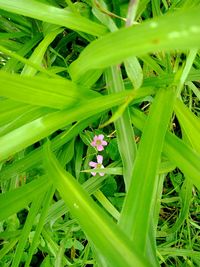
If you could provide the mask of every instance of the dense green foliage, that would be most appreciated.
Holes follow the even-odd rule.
[[[62,0],[0,0],[0,203],[0,267],[37,266],[46,267],[81,266],[124,267],[189,266],[200,266],[199,214],[200,190],[200,52],[200,0],[84,0],[80,1]]]

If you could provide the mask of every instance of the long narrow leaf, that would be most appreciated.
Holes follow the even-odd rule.
[[[82,227],[94,244],[98,250],[106,259],[112,267],[122,267],[126,266],[132,267],[133,262],[137,266],[152,266],[140,255],[139,255],[134,245],[130,241],[110,219],[96,204],[82,188],[75,179],[69,172],[65,172],[61,167],[53,154],[49,150],[46,145],[46,151],[44,156],[46,160],[46,168],[49,176],[52,180],[55,186],[61,195],[70,210],[78,220]]]
[[[160,89],[157,94],[150,111],[143,133],[137,155],[132,175],[130,187],[125,200],[120,219],[119,224],[134,241],[145,255],[150,248],[147,248],[147,244],[149,237],[149,231],[153,231],[150,227],[153,214],[153,203],[155,195],[154,191],[158,182],[156,178],[159,166],[162,149],[163,146],[165,133],[173,110],[173,105],[175,98],[175,91],[170,87],[167,89]],[[155,250],[155,244],[151,244],[153,246]],[[153,258],[156,258],[155,253]],[[152,257],[149,254],[148,257]],[[156,262],[154,262],[155,266]]]
[[[51,182],[46,178],[48,177],[43,177],[33,181],[26,185],[14,190],[0,195],[0,221],[5,219],[9,217],[11,215],[19,211],[24,208],[36,197],[37,197],[37,194],[41,194],[46,191],[51,184]]]
[[[145,90],[140,90],[134,93],[125,91],[121,93],[98,97],[90,101],[86,101],[78,106],[73,108],[55,112],[45,116],[26,124],[19,128],[9,133],[4,136],[0,137],[0,146],[1,148],[0,161],[17,152],[36,142],[49,135],[60,128],[64,127],[73,122],[84,119],[107,110],[117,105],[122,104],[126,100],[127,96],[134,95],[135,98],[144,96],[146,94],[150,93],[150,89],[143,89]]]
[[[102,25],[101,25],[81,16],[76,14],[68,8],[67,9],[63,9],[55,7],[49,4],[44,4],[39,1],[31,0],[9,0],[3,1],[5,0],[0,0],[0,8],[7,11],[26,16],[58,25],[64,26],[71,29],[84,32],[98,36],[103,34],[106,32],[106,28]]]
[[[89,91],[85,92],[85,97],[83,91],[83,90],[78,89],[76,85],[72,82],[66,79],[52,79],[41,77],[26,77],[15,74],[11,74],[6,72],[0,71],[0,78],[1,84],[0,91],[0,95],[22,102],[34,105],[47,106],[53,108],[57,108],[61,109],[67,106],[74,104],[78,101],[80,101],[85,98],[86,99],[91,97],[91,95],[96,95]]]
[[[167,131],[165,138],[165,142],[163,147],[163,151],[164,153],[169,159],[172,162],[178,167],[180,168],[180,169],[192,182],[194,184],[200,189],[200,155],[198,154],[180,139],[171,133]],[[145,122],[145,115],[144,115],[139,111],[135,109],[133,110],[132,108],[132,116],[133,114],[132,120],[135,125],[138,129],[142,130]]]
[[[150,20],[139,25],[121,29],[118,31],[107,35],[87,46],[76,61],[71,64],[70,69],[72,75],[75,80],[79,80],[88,70],[95,69],[104,68],[121,62],[125,59],[131,56],[138,56],[143,55],[146,53],[164,50],[198,48],[200,41],[200,22],[199,17],[200,9],[199,7],[194,10],[181,11],[177,12],[173,12],[173,14],[168,14],[158,18]]]

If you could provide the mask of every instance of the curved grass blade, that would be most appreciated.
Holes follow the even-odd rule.
[[[191,179],[192,183],[195,184],[200,190],[200,164],[199,166],[200,159],[200,155],[198,154],[180,139],[171,133],[167,131],[165,138],[165,142],[163,148],[163,152],[169,159],[172,162],[190,179]],[[134,109],[132,109],[132,120],[134,124],[138,129],[142,130],[146,120],[145,115],[141,114],[143,113],[138,110]]]
[[[161,154],[165,135],[172,112],[176,94],[174,88],[170,87],[166,89],[160,89],[155,98],[149,113],[141,139],[132,174],[130,186],[125,199],[119,222],[120,227],[125,230],[127,235],[132,239],[146,256],[153,261],[155,266],[157,265],[155,246],[155,229],[150,227],[153,216],[153,209],[155,194],[155,189],[157,186],[158,181],[156,179],[159,167]],[[149,233],[154,231],[152,243],[147,245],[149,238]],[[152,250],[153,256],[149,251]],[[151,245],[152,249],[149,248]]]
[[[110,265],[109,266],[121,267],[128,266],[132,267],[133,261],[136,266],[152,266],[140,255],[139,255],[134,245],[130,241],[112,221],[96,204],[82,188],[80,184],[76,180],[69,172],[64,171],[59,164],[57,160],[46,145],[44,157],[45,157],[46,169],[55,186],[72,213],[78,220],[83,229],[86,233],[97,249],[103,255]]]
[[[116,32],[108,34],[100,39],[93,42],[85,48],[77,60],[72,63],[70,67],[70,72],[74,80],[81,80],[81,77],[88,71],[95,69],[100,69],[120,63],[131,56],[140,56],[150,52],[154,52],[162,50],[182,49],[199,48],[200,38],[200,19],[199,21],[200,6],[194,9],[175,12],[153,19],[136,26],[121,29]]]
[[[48,34],[47,32],[43,40],[37,46],[29,59],[31,61],[36,64],[41,65],[44,55],[48,47],[56,37],[58,34],[62,32],[62,29],[58,28],[55,29],[55,27],[53,24],[54,27],[50,27]],[[25,65],[22,71],[22,74],[24,74],[28,76],[34,76],[37,72],[37,70],[33,68],[28,65]]]
[[[121,93],[109,95],[110,96],[102,96],[95,98],[91,101],[86,101],[78,106],[76,106],[73,108],[60,111],[54,112],[31,122],[26,124],[19,128],[9,133],[4,136],[0,137],[0,146],[1,148],[0,161],[5,159],[15,153],[40,140],[45,137],[49,136],[51,134],[55,131],[68,125],[73,122],[81,120],[88,118],[93,115],[98,114],[109,109],[113,107],[122,104],[126,100],[127,96],[134,94],[136,99],[141,97],[145,94],[149,94],[150,92],[149,88],[142,90],[142,89],[135,92],[131,92],[125,91]]]
[[[31,201],[37,197],[37,195],[41,194],[46,191],[51,184],[51,182],[45,176],[42,177],[31,182],[21,187],[14,190],[0,195],[0,221],[5,219],[9,217],[11,215],[18,212],[19,211],[28,205]]]
[[[102,35],[106,33],[106,29],[104,26],[94,22],[73,12],[69,8],[63,9],[55,7],[49,4],[45,4],[39,1],[31,0],[25,1],[27,0],[0,0],[0,8],[7,11],[26,16],[47,22],[58,25],[63,26],[76,31],[81,31],[90,34],[98,36]]]
[[[25,264],[25,267],[29,267],[31,262],[32,257],[36,248],[37,248],[38,241],[43,227],[45,222],[46,214],[47,216],[48,209],[50,205],[50,203],[52,199],[54,192],[55,191],[53,186],[51,186],[47,192],[43,202],[43,206],[41,211],[39,220],[37,226],[35,230],[35,232],[30,248],[28,253],[28,257]]]
[[[23,157],[23,158],[16,161],[11,165],[8,165],[4,168],[2,168],[0,176],[1,181],[4,181],[11,178],[15,173],[19,174],[27,170],[32,167],[40,164],[42,160],[42,155],[43,151],[41,146],[33,151]],[[75,124],[69,129],[58,135],[53,139],[51,141],[52,147],[51,147],[53,151],[55,151],[61,147],[63,145],[67,143],[74,137],[77,135],[91,123],[98,118],[98,116],[93,117],[95,116],[89,118]]]
[[[33,201],[29,210],[28,217],[27,215],[26,221],[20,236],[19,240],[13,260],[11,267],[18,267],[19,265],[24,252],[25,245],[34,222],[34,220],[42,204],[43,196],[44,198],[45,190],[42,195],[37,193],[36,192],[37,196]]]
[[[122,161],[123,165],[124,183],[125,181],[126,190],[127,190],[130,184],[130,180],[134,162],[136,156],[137,150],[137,149],[134,137],[134,133],[130,119],[129,108],[127,107],[126,109],[121,115],[115,122],[115,126],[117,137],[118,146]],[[106,82],[107,84],[109,94],[110,93],[116,93],[122,91],[122,92],[125,90],[122,78],[121,70],[120,70],[119,66],[114,66],[109,69],[105,71]],[[114,108],[113,113],[115,110]]]
[[[177,99],[176,102],[175,108],[175,112],[181,125],[181,127],[183,131],[195,151],[196,150],[199,154],[200,152],[200,141],[199,143],[200,137],[200,119],[191,112],[184,104],[180,99]]]
[[[62,109],[84,99],[87,99],[96,94],[88,90],[86,91],[78,89],[74,83],[69,80],[65,79],[52,79],[41,77],[30,77],[22,76],[18,74],[11,74],[6,72],[0,71],[0,80],[1,82],[0,95],[20,102],[27,103],[33,105],[45,106],[50,107],[56,109]]]

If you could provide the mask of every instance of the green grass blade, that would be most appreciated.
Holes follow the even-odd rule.
[[[22,57],[26,55],[31,49],[37,45],[37,43],[41,40],[42,36],[39,32],[38,34],[35,34],[30,40],[26,42],[22,48],[18,51],[15,53]],[[17,59],[13,58],[8,59],[5,64],[1,69],[2,70],[12,72],[12,73],[17,71],[20,67],[20,65]]]
[[[4,99],[0,101],[0,126],[2,126],[11,122],[12,123],[17,117],[22,115],[24,113],[29,111],[31,107],[30,105],[25,104],[15,101],[14,101],[10,99]]]
[[[135,246],[131,243],[129,239],[125,237],[118,227],[102,211],[82,188],[75,179],[69,172],[65,172],[61,167],[53,154],[49,150],[46,145],[45,155],[46,167],[50,178],[52,178],[55,186],[59,192],[72,213],[78,220],[84,230],[92,241],[95,246],[98,250],[105,258],[108,262],[110,266],[121,267],[128,266],[132,267],[133,262],[138,266],[150,266],[140,254],[140,257],[136,251]],[[86,216],[90,220],[86,220]]]
[[[16,239],[14,239],[8,243],[5,243],[3,247],[2,249],[1,247],[0,254],[0,260],[2,260],[2,259],[8,252],[14,248],[18,240],[19,239],[14,238]]]
[[[128,188],[130,183],[130,179],[137,150],[136,145],[134,141],[134,132],[131,123],[130,116],[128,108],[127,108],[115,122],[115,128],[117,132],[116,135],[117,133],[118,146],[122,161],[124,170],[124,179],[126,187],[127,190]],[[115,66],[105,71],[105,73],[108,90],[109,93],[116,93],[125,90],[122,78],[121,72],[118,68],[118,66]]]
[[[14,65],[16,64],[16,60],[28,65],[29,65],[39,71],[46,74],[47,75],[51,77],[53,77],[57,79],[60,78],[59,76],[52,73],[39,65],[34,63],[28,59],[27,59],[20,55],[22,54],[20,51],[18,55],[18,53],[10,50],[6,48],[1,45],[0,46],[0,51],[4,54],[11,57],[14,61],[12,61],[8,68],[6,68],[3,70],[11,69],[13,63]],[[22,49],[19,50],[22,51]]]
[[[200,153],[200,141],[199,143],[200,137],[200,119],[189,110],[180,99],[177,99],[175,107],[175,112],[178,118],[178,120],[184,133],[185,135],[186,133],[187,138],[192,145],[193,149]]]
[[[49,107],[57,109],[61,109],[74,104],[78,101],[85,99],[90,98],[90,95],[93,95],[93,92],[91,91],[78,89],[74,83],[69,80],[65,79],[52,79],[41,77],[27,77],[16,74],[11,74],[6,72],[0,71],[0,79],[1,83],[0,94],[5,97],[10,98],[14,100],[29,104]],[[84,94],[84,90],[85,92],[85,97]]]
[[[6,167],[1,170],[1,181],[4,181],[11,178],[16,172],[21,173],[34,166],[41,163],[42,159],[42,155],[43,151],[41,146],[33,151],[23,157],[23,158],[16,161],[11,165],[7,165]],[[55,151],[65,144],[67,143],[80,132],[96,119],[94,116],[82,121],[75,124],[69,129],[58,135],[53,139],[51,140],[52,146],[52,150]]]
[[[29,59],[34,63],[41,65],[45,53],[48,47],[56,37],[58,34],[62,32],[62,29],[58,28],[59,29],[55,29],[55,25],[53,30],[51,26],[49,30],[49,31],[44,38],[36,48]],[[24,74],[28,76],[34,76],[37,72],[37,70],[27,65],[25,65],[23,71],[22,69],[22,74]]]
[[[160,162],[160,158],[164,141],[165,134],[173,109],[173,105],[175,98],[175,91],[170,87],[167,89],[160,89],[157,94],[150,111],[143,133],[139,147],[133,171],[129,190],[126,196],[119,223],[122,229],[125,229],[127,235],[131,237],[143,253],[150,257],[147,252],[149,249],[147,244],[149,237],[149,231],[155,231],[155,229],[150,229],[151,220],[153,216],[152,212],[153,208],[152,206],[155,195],[155,190],[158,182],[155,178],[157,174]],[[153,248],[155,254],[155,244],[151,244]],[[154,254],[154,263],[156,266],[156,257]],[[154,240],[155,238],[155,232],[154,234]]]
[[[148,21],[136,26],[122,29],[116,32],[107,35],[98,40],[93,42],[85,48],[77,60],[72,63],[70,67],[70,71],[72,76],[75,80],[79,80],[86,72],[92,69],[99,69],[120,63],[127,58],[131,56],[136,56],[145,55],[146,53],[164,50],[181,49],[198,48],[200,41],[200,24],[199,17],[200,7],[193,10],[175,12]]]
[[[55,110],[53,110],[48,108],[38,107],[31,106],[33,107],[31,107],[27,106],[29,107],[28,110],[24,110],[24,112],[19,114],[15,114],[15,118],[10,122],[9,122],[2,127],[0,127],[0,136],[2,136],[12,131],[17,128],[18,128],[27,123],[45,115],[48,113]]]
[[[39,220],[37,224],[32,242],[28,253],[28,257],[25,264],[25,267],[29,267],[30,265],[31,260],[36,248],[37,248],[38,241],[40,237],[41,232],[44,225],[46,216],[48,211],[48,209],[52,200],[53,195],[55,190],[53,186],[51,186],[47,192],[43,202],[43,206],[41,211]]]
[[[26,185],[14,190],[0,195],[0,221],[5,219],[9,217],[11,215],[19,211],[28,205],[37,195],[41,194],[47,190],[51,183],[46,177],[43,177],[33,181]]]
[[[87,33],[98,36],[106,33],[106,29],[104,26],[94,22],[86,18],[76,14],[68,8],[67,9],[63,9],[55,7],[49,4],[45,4],[39,1],[31,0],[28,1],[24,0],[11,0],[3,1],[5,0],[0,0],[0,8],[7,11],[26,16],[47,22],[58,25],[67,27],[67,28]]]
[[[25,245],[34,222],[34,218],[35,218],[42,204],[42,202],[45,192],[42,194],[35,193],[37,194],[37,196],[33,201],[29,210],[29,212],[24,226],[20,236],[18,245],[17,246],[13,261],[11,267],[18,267],[19,265],[24,252]]]
[[[93,99],[92,101],[86,101],[78,106],[70,109],[66,109],[61,111],[54,112],[31,122],[26,124],[19,128],[9,133],[4,136],[0,137],[0,147],[2,147],[0,158],[0,161],[5,159],[15,153],[51,134],[55,131],[70,124],[70,123],[88,118],[93,115],[100,113],[123,103],[129,95],[133,95],[133,91],[131,92],[126,91],[121,93],[98,97]],[[141,97],[145,94],[149,94],[149,89],[145,89],[143,90],[139,90],[134,93],[135,98]]]
[[[186,144],[180,139],[171,133],[167,131],[165,138],[165,142],[163,147],[163,151],[165,155],[169,158],[169,160],[177,166],[192,182],[194,184],[199,188],[200,188],[200,166],[199,164],[200,160],[200,156]],[[141,114],[141,112],[135,109],[133,110],[132,108],[132,120],[134,124],[138,129],[142,130],[145,122],[145,115]]]

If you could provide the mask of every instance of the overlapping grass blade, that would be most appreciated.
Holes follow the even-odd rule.
[[[55,7],[49,4],[45,4],[40,1],[32,0],[27,1],[25,0],[11,0],[3,1],[5,0],[0,0],[0,8],[7,11],[26,16],[47,22],[58,25],[67,27],[67,28],[91,34],[98,36],[106,33],[106,29],[104,26],[94,22],[73,12],[69,8],[63,9]]]
[[[200,24],[199,17],[200,7],[193,10],[174,12],[155,19],[150,20],[139,25],[132,27],[120,29],[119,31],[109,34],[94,42],[87,46],[76,61],[71,64],[70,69],[71,74],[74,80],[79,80],[88,70],[95,69],[104,68],[121,62],[125,59],[133,55],[138,56],[151,52],[164,50],[198,48],[199,47],[200,39]]]
[[[134,132],[132,127],[130,118],[129,109],[127,108],[115,122],[115,126],[118,143],[118,146],[122,161],[124,170],[124,179],[126,188],[127,190],[130,184],[130,180],[134,162],[136,155],[137,150],[135,141],[134,140]],[[116,66],[114,66],[107,70],[106,69],[105,75],[109,94],[110,93],[116,93],[121,91],[122,92],[125,90],[122,78],[121,70]]]
[[[133,95],[133,92],[123,91],[125,92],[110,95],[106,96],[102,96],[95,98],[91,101],[86,101],[78,106],[76,106],[73,108],[60,111],[54,112],[31,122],[26,124],[19,128],[9,133],[4,136],[0,137],[0,147],[2,147],[0,158],[0,161],[34,143],[51,134],[55,131],[70,124],[70,123],[88,118],[93,115],[100,113],[123,103],[129,95]],[[143,90],[139,90],[134,93],[135,98],[139,98],[145,95],[150,93],[150,89],[145,87]]]
[[[7,218],[11,215],[18,212],[19,211],[24,208],[34,199],[39,195],[46,191],[51,184],[51,181],[48,180],[47,177],[42,177],[40,178],[35,180],[23,186],[12,191],[10,191],[0,195],[0,221],[1,221]]]
[[[2,136],[18,128],[27,123],[43,116],[49,113],[55,111],[52,109],[44,107],[40,107],[34,106],[29,107],[29,105],[27,105],[28,109],[24,110],[25,111],[18,113],[20,114],[15,114],[15,117],[9,123],[9,120],[7,120],[7,124],[5,124],[1,127],[0,128],[0,136]],[[9,116],[10,112],[5,115]]]
[[[36,48],[29,59],[34,63],[41,65],[44,55],[48,47],[51,43],[62,30],[63,29],[58,28],[53,25],[53,27],[49,27],[48,31],[44,37],[44,38]],[[34,76],[37,72],[37,70],[29,66],[25,65],[24,69],[22,70],[22,74],[26,74],[28,76]]]
[[[17,74],[11,74],[6,72],[0,71],[0,79],[2,84],[0,90],[1,95],[14,100],[29,104],[49,107],[57,109],[62,109],[65,107],[73,105],[82,100],[87,99],[96,94],[91,91],[78,89],[74,83],[69,80],[65,79],[52,79],[41,77],[29,77],[21,76]]]
[[[19,265],[24,252],[24,250],[28,237],[33,225],[34,221],[35,218],[42,204],[42,201],[44,197],[45,191],[41,194],[37,194],[37,196],[33,201],[29,210],[29,212],[27,218],[20,236],[18,244],[16,250],[16,252],[13,259],[11,267],[18,267]]]
[[[177,99],[175,107],[175,112],[181,125],[183,132],[186,136],[189,141],[192,145],[194,150],[196,150],[199,154],[200,152],[200,141],[199,143],[200,137],[200,119],[191,112],[184,104],[180,99]]]
[[[192,182],[194,184],[199,188],[200,188],[200,166],[199,164],[200,160],[200,156],[186,144],[180,139],[171,133],[167,131],[165,138],[165,142],[163,148],[163,153],[168,157],[170,161],[174,163]],[[138,129],[142,130],[146,119],[144,114],[143,114],[139,111],[135,109],[133,110],[132,108],[132,119],[134,124]]]
[[[5,180],[10,179],[13,175],[15,173],[21,173],[36,165],[41,163],[42,161],[42,156],[43,150],[42,152],[42,147],[39,147],[22,158],[16,161],[11,165],[7,165],[6,167],[1,170],[1,174],[0,177],[2,181]],[[50,148],[54,151],[55,151],[61,147],[63,145],[67,143],[81,131],[84,129],[92,122],[96,119],[96,115],[94,118],[94,116],[79,122],[78,122],[65,131],[58,135],[53,139],[51,141],[52,147]]]
[[[176,96],[175,91],[172,87],[165,89],[160,89],[157,94],[152,105],[143,133],[134,166],[132,176],[130,187],[126,196],[119,223],[123,230],[124,228],[126,233],[129,237],[130,236],[144,254],[153,261],[155,266],[157,265],[156,261],[155,244],[152,243],[147,245],[149,238],[149,233],[154,232],[153,236],[155,241],[155,229],[150,227],[153,216],[153,208],[155,196],[155,190],[158,182],[156,178],[160,162],[160,158],[164,141],[164,138],[173,109],[173,104]],[[155,255],[152,255],[147,251],[153,250]],[[153,247],[150,249],[149,246]]]
[[[29,110],[31,106],[26,104],[23,104],[19,102],[4,98],[0,102],[0,126],[7,124],[10,122],[11,122],[16,119],[16,118]]]
[[[78,220],[83,229],[87,234],[89,238],[93,243],[97,249],[100,254],[103,255],[109,264],[109,266],[117,267],[132,266],[133,262],[138,266],[152,266],[140,255],[139,255],[134,245],[130,241],[110,219],[103,212],[95,203],[89,196],[81,187],[75,179],[69,172],[65,172],[61,167],[53,154],[49,150],[47,146],[46,147],[44,156],[46,160],[46,168],[49,176],[52,180],[55,186],[60,193],[63,199],[73,214]]]
[[[53,186],[51,186],[47,192],[44,199],[42,206],[42,211],[41,209],[39,221],[35,230],[35,232],[30,248],[28,253],[28,257],[26,261],[25,266],[26,267],[30,266],[30,263],[35,250],[37,247],[38,241],[40,237],[41,232],[44,225],[46,216],[48,211],[48,209],[50,205],[54,192],[55,191]]]

